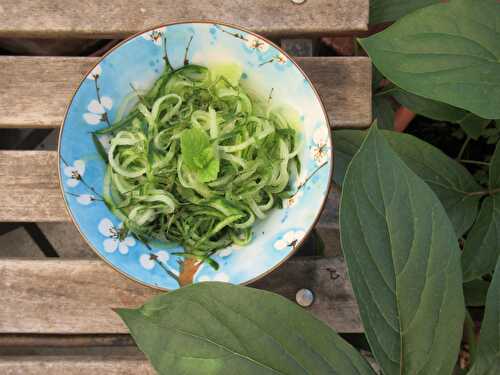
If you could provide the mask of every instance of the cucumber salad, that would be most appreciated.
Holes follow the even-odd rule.
[[[166,69],[149,90],[141,93],[136,91],[125,99],[112,126],[96,131],[93,136],[98,137],[106,134],[110,137],[109,150],[100,149],[108,164],[104,185],[104,198],[107,205],[124,223],[125,234],[130,233],[147,244],[151,239],[181,244],[185,251],[175,254],[207,262],[217,269],[217,263],[209,257],[220,249],[233,244],[244,245],[251,241],[254,222],[265,218],[274,207],[281,207],[283,200],[291,196],[290,177],[301,172],[298,154],[300,147],[297,117],[293,110],[270,106],[270,98],[259,98],[252,95],[241,84],[241,71],[238,66],[228,65],[215,69],[189,64],[176,70]]]

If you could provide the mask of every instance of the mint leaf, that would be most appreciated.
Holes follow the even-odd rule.
[[[212,181],[216,179],[220,168],[220,162],[216,154],[214,146],[210,144],[210,139],[204,131],[199,129],[190,129],[183,132],[180,139],[182,160],[185,166],[196,176],[199,181],[206,182]]]
[[[220,161],[217,159],[212,159],[208,164],[208,165],[198,171],[197,175],[199,180],[203,182],[208,182],[212,181],[216,179],[219,171],[220,165]]]

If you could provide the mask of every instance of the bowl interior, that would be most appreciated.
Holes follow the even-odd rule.
[[[179,279],[195,282],[214,280],[235,283],[246,283],[266,274],[290,256],[313,226],[319,215],[328,191],[332,165],[331,145],[329,125],[320,100],[308,79],[288,56],[259,36],[232,26],[204,22],[174,24],[147,31],[126,41],[106,55],[83,80],[71,101],[61,132],[59,149],[61,185],[70,214],[81,233],[96,252],[116,269],[129,277],[146,285],[166,289],[179,288]],[[291,198],[285,200],[283,209],[274,209],[266,219],[257,222],[253,229],[253,241],[244,247],[232,246],[219,251],[213,256],[220,266],[219,270],[172,254],[183,250],[177,244],[156,242],[147,246],[129,236],[121,239],[116,236],[121,224],[101,200],[106,166],[96,149],[91,132],[108,126],[107,119],[112,123],[123,100],[133,92],[132,87],[139,90],[149,88],[164,69],[163,39],[165,39],[168,59],[174,68],[182,67],[188,45],[187,57],[189,62],[211,67],[226,63],[238,63],[243,70],[242,83],[248,90],[264,98],[268,97],[272,106],[290,106],[299,113],[301,125],[302,148],[300,154],[302,169],[300,176],[292,176],[292,186],[299,191]],[[106,136],[101,136],[100,141],[106,145]]]

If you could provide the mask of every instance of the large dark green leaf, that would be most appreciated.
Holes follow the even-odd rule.
[[[378,125],[382,129],[394,129],[394,118],[395,112],[391,104],[390,98],[382,96],[374,96],[372,103],[373,111],[372,115],[374,120],[377,120]]]
[[[370,0],[370,25],[396,20],[405,15],[417,9],[439,2],[439,0]]]
[[[457,122],[468,136],[476,140],[481,136],[483,132],[491,121],[491,120],[482,118],[475,115],[469,112],[466,116],[458,121]]]
[[[470,281],[491,272],[495,266],[498,257],[500,253],[500,194],[495,196],[486,198],[483,202],[477,219],[470,231],[465,242],[462,258],[462,266],[464,277],[464,281]]]
[[[348,130],[333,131],[334,155],[334,176],[333,176],[335,183],[341,186],[343,182],[347,168],[353,157],[358,150],[365,136],[366,131]]]
[[[498,26],[500,22],[500,2],[493,0],[455,0],[448,3],[432,5],[409,14],[385,30],[360,42],[382,74],[398,86],[412,93],[471,111],[481,117],[489,119],[500,118],[500,34]]]
[[[457,122],[463,119],[468,113],[468,112],[444,103],[422,97],[408,92],[396,87],[388,91],[400,104],[408,108],[412,111],[420,115],[433,119],[441,121]]]
[[[469,282],[464,283],[463,286],[465,300],[466,306],[475,307],[485,306],[486,297],[490,283],[490,282],[481,279],[477,279]]]
[[[199,283],[154,298],[139,309],[117,309],[118,314],[125,322],[138,346],[143,351],[160,374],[208,375],[301,374],[359,374],[373,374],[371,368],[358,352],[326,325],[298,306],[280,296],[251,288],[221,283]]]
[[[469,375],[498,375],[500,372],[500,258],[497,263],[492,283],[487,296],[485,315],[482,323],[476,361]]]
[[[450,375],[456,361],[462,334],[462,327],[465,311],[460,264],[460,252],[453,227],[438,199],[428,185],[406,166],[374,124],[370,130],[360,150],[354,157],[349,167],[343,186],[340,209],[341,241],[355,295],[360,304],[360,312],[370,346],[385,375],[416,374]]]
[[[469,229],[476,217],[480,196],[467,194],[481,189],[470,173],[458,162],[450,158],[437,148],[411,135],[389,131],[381,131],[392,147],[408,166],[434,190],[443,205],[459,237]],[[342,167],[349,164],[349,159],[359,147],[366,133],[365,131],[345,130],[334,131],[335,155],[335,163],[339,158],[342,166],[336,173],[336,182],[342,182]]]
[[[478,217],[467,237],[462,256],[462,265],[465,281],[470,281],[492,271],[500,254],[500,192],[492,196],[488,196],[482,203]],[[489,185],[491,191],[500,187],[500,142],[497,146],[490,162],[489,173]]]
[[[500,143],[497,143],[494,153],[490,161],[489,174],[489,184],[490,190],[496,189],[500,188]]]

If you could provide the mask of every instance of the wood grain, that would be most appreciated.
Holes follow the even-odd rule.
[[[42,128],[59,127],[62,123],[66,108],[81,80],[98,60],[97,58],[59,57],[24,57],[0,56],[0,81],[2,85],[0,92],[0,127],[11,127]],[[322,98],[333,126],[338,127],[368,127],[371,121],[371,61],[364,57],[310,57],[297,59],[300,65],[309,76]]]
[[[26,222],[47,221],[67,221],[69,218],[65,209],[61,191],[60,191],[57,165],[56,152],[32,151],[0,151],[0,184],[2,188],[2,194],[0,194],[0,221]]]
[[[160,24],[179,20],[200,19],[219,19],[225,22],[239,25],[269,36],[307,34],[344,34],[349,32],[367,30],[369,4],[369,0],[309,0],[298,6],[290,0],[213,0],[209,1],[189,0],[144,0],[137,2],[126,0],[110,0],[106,1],[88,0],[3,0],[0,5],[0,37],[23,37],[52,38],[67,37],[90,38],[121,38]]]
[[[0,334],[103,334],[126,333],[126,327],[111,309],[118,307],[137,307],[158,292],[127,279],[100,260],[27,260],[1,259],[0,264],[0,290],[2,290],[2,303],[0,309]],[[362,328],[357,307],[350,284],[347,279],[345,263],[342,258],[311,258],[303,257],[290,260],[274,272],[254,284],[253,286],[275,292],[293,300],[297,291],[302,288],[310,288],[315,294],[315,303],[307,310],[340,332],[361,332]]]
[[[156,375],[156,372],[145,358],[110,358],[106,356],[49,356],[13,357],[0,358],[0,373],[4,375],[105,375]]]

